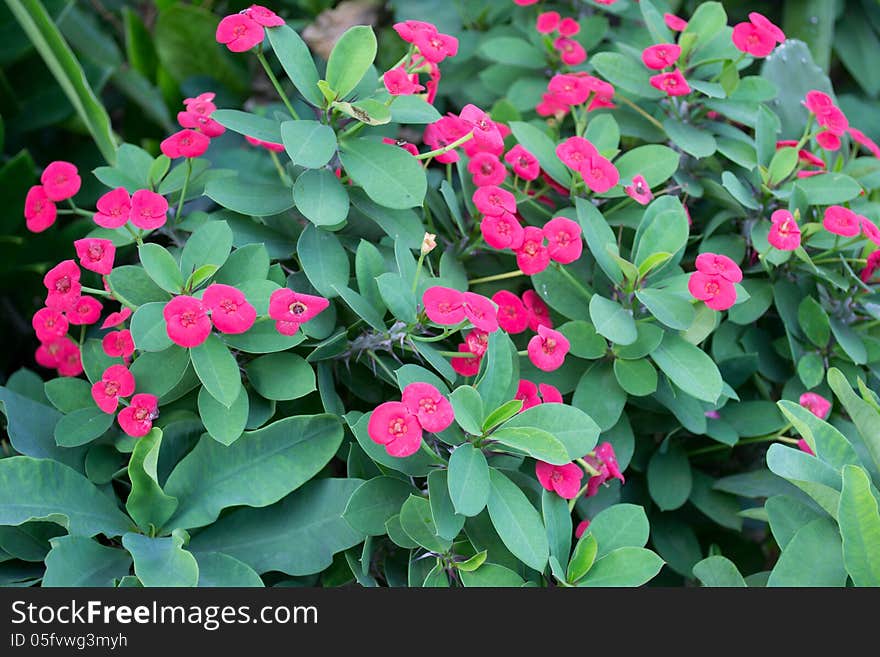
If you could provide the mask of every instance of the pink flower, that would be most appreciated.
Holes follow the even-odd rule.
[[[518,144],[505,153],[504,160],[513,167],[514,172],[518,177],[528,181],[534,180],[538,178],[540,171],[540,166],[536,157],[522,146]]]
[[[64,311],[71,309],[79,298],[81,294],[80,273],[79,268],[73,260],[65,260],[48,271],[43,278],[43,282],[48,291],[46,306],[55,310]]]
[[[202,297],[202,301],[211,312],[211,320],[216,328],[222,333],[229,334],[238,334],[246,332],[253,325],[256,318],[256,310],[246,299],[245,295],[239,290],[232,286],[215,283],[206,288]]]
[[[477,152],[470,160],[466,169],[473,175],[473,182],[476,187],[491,186],[497,186],[503,183],[507,173],[506,169],[497,156],[487,152]]]
[[[697,271],[701,272],[708,275],[718,275],[727,280],[733,283],[741,282],[743,276],[740,267],[731,259],[724,255],[706,252],[697,256],[695,263]]]
[[[569,110],[569,105],[563,102],[552,93],[547,93],[542,95],[542,100],[535,108],[537,114],[544,117],[549,116],[554,116],[560,120]]]
[[[811,90],[806,94],[804,103],[809,112],[818,115],[824,114],[830,109],[835,107],[835,103],[828,94],[815,90]]]
[[[277,152],[282,152],[285,150],[283,144],[276,143],[263,141],[246,135],[245,140],[250,144],[257,147],[261,147],[267,150]]]
[[[586,519],[578,523],[575,529],[575,538],[580,539],[590,526],[590,520]]]
[[[604,442],[597,447],[594,452],[595,456],[600,459],[607,468],[611,476],[618,479],[625,484],[625,479],[620,470],[613,447],[610,443]]]
[[[849,209],[842,206],[834,205],[827,207],[824,213],[823,224],[825,229],[834,234],[852,238],[860,233],[860,226],[859,215]]]
[[[120,325],[130,317],[132,313],[131,309],[127,307],[123,307],[120,311],[112,313],[106,318],[101,327],[103,329],[114,327]]]
[[[276,327],[280,334],[291,335],[295,334],[301,324],[308,322],[315,317],[329,306],[329,300],[323,297],[294,292],[286,287],[273,292],[270,297],[268,316],[276,321]]]
[[[227,16],[220,21],[216,30],[215,38],[218,43],[225,44],[231,52],[243,52],[249,50],[263,41],[264,37],[264,28],[255,20],[246,14],[240,13]]]
[[[500,153],[503,152],[503,138],[498,127],[488,114],[473,104],[469,104],[464,106],[459,115],[460,119],[473,129],[473,141],[479,145],[484,150]]]
[[[512,193],[497,186],[492,185],[488,185],[483,187],[479,187],[473,194],[473,201],[478,211],[485,215],[500,215],[506,212],[511,214],[516,212],[517,206],[516,199]]]
[[[65,200],[72,197],[81,189],[81,179],[75,165],[65,161],[54,161],[47,166],[41,176],[41,181],[46,197],[55,202]]]
[[[528,343],[527,350],[530,361],[539,369],[546,371],[554,371],[562,365],[570,347],[568,339],[561,333],[542,325],[537,328],[537,335],[532,337]]]
[[[402,139],[394,139],[385,137],[387,138],[383,138],[383,143],[396,146],[402,148],[414,156],[417,156],[419,153],[417,146],[413,144]]]
[[[567,105],[579,105],[585,102],[588,98],[592,90],[586,77],[573,74],[557,74],[553,76],[548,84],[548,90],[553,96],[557,100]]]
[[[776,46],[776,41],[770,32],[758,26],[751,22],[743,22],[736,25],[733,30],[732,37],[733,42],[737,49],[745,53],[761,58],[768,56]]]
[[[826,419],[830,413],[831,407],[831,402],[820,395],[812,392],[806,392],[801,395],[799,399],[799,404],[808,410],[820,419]]]
[[[597,109],[607,108],[612,109],[617,106],[611,101],[615,93],[614,87],[611,84],[593,77],[588,77],[587,80],[591,87],[594,93],[593,99],[588,106],[588,111],[593,111]]]
[[[678,32],[685,30],[688,24],[685,20],[671,13],[664,13],[664,22],[670,30]]]
[[[755,25],[769,33],[774,40],[780,43],[784,42],[786,39],[784,32],[777,26],[764,16],[757,12],[750,12],[748,16],[749,20]]]
[[[102,346],[104,353],[111,357],[118,357],[127,358],[133,354],[135,347],[130,330],[124,329],[122,330],[108,332],[102,340]]]
[[[91,393],[96,405],[105,413],[112,414],[118,409],[119,398],[131,396],[135,389],[135,380],[133,375],[125,366],[116,364],[109,367],[103,372],[101,379],[92,386]]]
[[[180,127],[197,130],[205,136],[211,138],[222,135],[225,131],[225,127],[213,119],[206,115],[189,111],[183,111],[178,113],[177,117]],[[190,150],[194,150],[194,146],[190,145],[185,147]],[[191,157],[195,157],[198,155],[189,155],[183,153],[184,156]],[[168,138],[163,143],[167,142],[172,138]],[[163,153],[168,154],[163,147]],[[207,150],[207,144],[203,147]],[[180,147],[181,152],[184,147]]]
[[[567,37],[574,36],[580,32],[580,25],[574,18],[566,17],[559,21],[558,30],[561,35]]]
[[[514,0],[515,1],[513,2],[519,6],[529,6],[535,4],[541,0]]]
[[[596,154],[588,160],[580,171],[587,186],[595,193],[602,193],[606,192],[618,184],[619,180],[619,172],[612,162],[600,155]]]
[[[67,318],[59,311],[49,308],[41,308],[32,316],[32,325],[35,331],[37,339],[41,342],[48,342],[62,337],[67,333],[69,326]]]
[[[880,245],[880,229],[876,224],[866,217],[859,215],[862,231],[866,237],[876,245]]]
[[[183,129],[170,136],[161,142],[160,147],[163,154],[172,159],[181,157],[192,158],[199,157],[205,153],[210,144],[210,140],[208,136],[195,130],[189,129]]]
[[[211,332],[211,321],[201,300],[185,295],[180,295],[175,297],[164,306],[163,314],[166,324],[166,331],[168,336],[174,343],[187,348],[193,348],[206,341]]]
[[[586,61],[587,57],[586,52],[579,42],[564,36],[559,36],[553,43],[554,48],[559,52],[562,62],[567,65],[572,66],[576,66]]]
[[[102,305],[97,299],[87,296],[81,296],[66,312],[68,322],[72,325],[91,325],[99,320],[102,310]]]
[[[797,446],[801,451],[806,453],[812,456],[815,456],[815,453],[809,445],[804,439],[799,439],[797,442]]]
[[[578,223],[564,217],[555,217],[546,223],[543,229],[543,235],[547,240],[549,257],[553,260],[562,264],[568,264],[577,260],[582,255],[583,243],[581,236],[581,229]]]
[[[131,437],[141,437],[147,435],[152,428],[152,421],[158,417],[158,398],[151,394],[141,393],[133,396],[130,405],[120,411],[117,417],[117,421],[124,432]]]
[[[32,232],[38,233],[47,229],[55,223],[57,215],[57,209],[54,203],[46,194],[44,187],[40,186],[32,186],[26,195],[24,207],[24,213],[27,228]]]
[[[243,12],[260,25],[266,27],[277,27],[285,24],[284,20],[271,10],[263,6],[254,4]]]
[[[841,146],[841,141],[839,136],[829,130],[823,130],[818,132],[815,138],[817,142],[823,149],[833,151],[839,150]]]
[[[719,311],[727,309],[734,305],[737,296],[734,284],[719,274],[707,274],[700,271],[694,271],[688,281],[688,289],[694,298],[704,301],[708,307]]]
[[[97,202],[97,211],[93,218],[96,224],[99,226],[112,229],[121,227],[126,224],[130,217],[131,209],[131,199],[127,191],[124,187],[119,187],[106,193],[99,198]]]
[[[413,43],[417,33],[424,31],[430,33],[435,33],[438,31],[435,25],[426,22],[414,20],[409,20],[397,23],[393,25],[393,29],[397,32],[401,39],[408,43]]]
[[[459,45],[458,38],[435,31],[423,30],[415,31],[414,39],[414,43],[425,60],[431,63],[438,63],[442,61],[447,57],[452,57],[457,54]]]
[[[681,47],[675,44],[657,44],[644,49],[642,53],[642,60],[646,67],[653,70],[661,70],[667,67],[674,66],[681,54]]]
[[[488,347],[488,333],[480,329],[474,328],[465,335],[465,344],[470,352],[478,357],[482,357],[485,353]]]
[[[450,363],[453,369],[459,374],[466,377],[475,375],[479,372],[481,356],[475,357],[454,357],[450,359]],[[468,344],[460,344],[457,348],[459,352],[470,354],[474,353],[470,349]]]
[[[541,272],[545,270],[549,264],[550,258],[549,250],[544,244],[544,234],[542,230],[533,226],[529,226],[524,228],[522,245],[515,249],[517,265],[521,271],[527,275],[533,275]]]
[[[442,286],[433,286],[424,292],[422,300],[427,317],[433,322],[440,325],[455,325],[465,320],[464,295],[460,291]]]
[[[451,425],[454,419],[454,413],[451,403],[442,395],[438,389],[428,383],[416,382],[408,385],[403,389],[401,402],[417,419],[422,429],[434,433],[441,432]]]
[[[555,11],[548,11],[538,15],[536,23],[536,30],[542,34],[549,34],[557,30],[560,20],[560,14]]]
[[[555,386],[549,384],[541,383],[538,387],[543,403],[563,403],[562,394]]]
[[[851,127],[848,129],[849,133],[853,140],[870,151],[874,157],[880,158],[880,146],[861,131]]]
[[[61,340],[62,344],[61,349],[58,355],[57,369],[59,376],[70,377],[75,377],[80,375],[83,371],[80,349],[77,344],[68,338]]]
[[[110,273],[112,269],[115,255],[115,247],[110,240],[99,238],[85,238],[74,241],[74,246],[82,268],[105,275]]]
[[[424,90],[423,86],[414,81],[403,66],[399,66],[386,72],[383,76],[383,82],[388,93],[393,96],[402,95],[410,95]]]
[[[498,327],[498,323],[496,315],[496,309],[490,300],[483,296],[472,292],[464,292],[462,295],[462,308],[465,315],[475,328],[490,333],[497,331]]]
[[[647,205],[653,198],[653,194],[645,178],[640,174],[633,177],[632,184],[624,187],[625,193],[641,205]]]
[[[579,137],[570,137],[556,147],[556,153],[558,158],[568,167],[576,171],[582,171],[589,163],[591,158],[599,154],[593,144],[585,138]]]
[[[210,92],[204,92],[193,98],[186,98],[183,102],[187,112],[198,115],[209,116],[217,109],[215,104],[212,102],[217,94]]]
[[[514,399],[522,401],[523,404],[520,412],[527,410],[542,403],[541,399],[538,395],[538,387],[532,382],[524,379],[520,379]]]
[[[616,478],[625,484],[625,480],[619,469],[613,448],[610,444],[606,442],[597,447],[595,451],[585,457],[586,462],[600,473],[597,475],[591,476],[588,482],[587,497],[595,495],[598,491],[599,487],[611,478]]]
[[[539,327],[543,325],[549,328],[554,327],[546,304],[538,295],[534,290],[526,290],[522,296],[522,300],[528,314],[528,320],[529,328],[534,331],[538,331]]]
[[[536,475],[542,487],[548,491],[555,492],[564,499],[574,499],[580,490],[584,472],[578,465],[571,463],[560,466],[552,465],[542,461],[536,461]]]
[[[434,150],[446,147],[462,137],[473,129],[470,125],[455,115],[447,115],[434,123],[426,126],[423,136],[423,142]],[[435,157],[436,161],[440,163],[450,163],[458,161],[460,154],[454,149]]]
[[[488,245],[497,249],[503,249],[507,248],[516,249],[522,245],[524,234],[524,230],[514,214],[507,212],[497,215],[487,215],[481,220],[480,227],[482,236]]]
[[[874,274],[880,267],[880,250],[876,250],[868,255],[865,268],[860,273],[860,277],[863,282],[868,283],[872,278]]]
[[[418,451],[421,444],[422,430],[417,417],[402,402],[385,402],[377,407],[372,413],[368,422],[368,434],[373,441],[384,446],[389,455],[397,457],[407,457]]]
[[[55,338],[42,342],[35,352],[35,359],[37,363],[43,367],[50,368],[57,368],[72,350],[78,351],[77,345],[68,337],[63,336],[59,338]]]
[[[149,190],[143,189],[135,192],[131,198],[131,211],[130,218],[132,223],[137,227],[146,230],[152,230],[163,226],[167,221],[168,202],[163,196]]]
[[[505,290],[501,290],[492,296],[492,300],[498,307],[496,315],[500,328],[509,334],[517,334],[523,332],[528,327],[529,317],[527,310],[521,300],[513,293]]]
[[[790,212],[783,209],[775,211],[771,216],[772,225],[768,235],[768,242],[774,247],[783,251],[794,251],[800,246],[801,240],[801,232],[794,218]]]
[[[672,72],[662,73],[652,76],[649,80],[650,84],[657,89],[666,93],[670,96],[678,96],[690,94],[691,90],[685,78],[679,70],[676,69]]]

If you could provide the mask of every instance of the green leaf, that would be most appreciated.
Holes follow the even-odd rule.
[[[626,345],[634,343],[638,337],[636,325],[631,312],[625,309],[618,303],[595,293],[590,301],[589,307],[591,319],[596,330],[599,334],[617,344]]]
[[[468,588],[485,587],[495,588],[502,587],[519,587],[524,584],[524,580],[518,574],[503,566],[491,563],[485,563],[476,570],[471,572],[461,571],[460,574],[463,586]]]
[[[167,325],[163,313],[166,303],[162,302],[150,302],[140,306],[132,316],[130,324],[132,339],[137,349],[147,352],[161,352],[170,348],[173,344],[167,332]]]
[[[619,53],[606,51],[597,53],[590,57],[590,62],[599,74],[615,86],[631,94],[645,98],[654,99],[662,97],[662,93],[649,84],[649,72],[642,64],[627,56]]]
[[[88,408],[94,406],[94,401],[91,395],[91,389],[88,383],[82,379],[70,377],[59,377],[45,382],[44,387],[46,397],[61,413],[69,413],[77,409]]]
[[[712,359],[705,352],[673,333],[667,333],[658,347],[651,353],[651,357],[658,366],[674,383],[685,392],[698,399],[712,403],[716,402],[721,394],[723,382],[717,367]]]
[[[654,452],[648,464],[647,474],[648,486],[651,497],[657,504],[662,511],[677,509],[684,504],[690,495],[692,486],[692,477],[689,461],[684,450],[677,446],[670,446],[665,452],[660,449]]]
[[[203,553],[221,552],[242,561],[259,573],[278,571],[297,576],[321,572],[331,565],[334,555],[363,541],[364,536],[350,527],[342,516],[351,495],[364,482],[359,479],[322,478],[312,481],[274,505],[263,508],[243,508],[234,510],[202,531],[191,540],[190,547],[200,558]]]
[[[740,514],[740,504],[736,497],[713,488],[716,480],[696,469],[692,469],[692,487],[689,500],[696,508],[719,525],[737,531],[742,531],[743,520]]]
[[[616,236],[599,210],[591,203],[585,199],[578,197],[575,200],[578,222],[582,228],[587,245],[602,270],[611,281],[618,284],[622,283],[623,277],[620,267],[610,252],[605,247],[611,245],[615,253],[617,248]]]
[[[619,547],[598,559],[583,579],[578,582],[578,586],[589,587],[634,587],[643,585],[657,575],[664,564],[663,560],[652,551],[639,547]]]
[[[286,352],[262,356],[251,361],[244,367],[249,380],[259,394],[268,399],[281,400],[298,399],[317,389],[314,370],[302,357]]]
[[[801,434],[815,452],[819,460],[838,470],[847,465],[860,465],[860,461],[850,442],[841,432],[831,425],[815,416],[812,412],[801,405],[788,400],[781,400],[776,404],[797,432]]]
[[[839,493],[842,483],[839,472],[815,457],[799,450],[783,446],[779,444],[773,444],[767,451],[766,459],[768,468],[775,474],[787,480],[805,492],[817,502],[820,506],[832,516],[836,515],[839,502]]]
[[[78,536],[61,536],[51,539],[52,548],[46,557],[46,571],[41,583],[41,587],[112,587],[114,579],[120,579],[128,574],[133,561],[126,551],[105,546],[89,538]]]
[[[217,335],[211,334],[205,342],[198,346],[191,349],[190,354],[193,366],[199,379],[213,397],[227,408],[231,407],[238,397],[241,389],[241,377],[236,359]]]
[[[205,265],[214,265],[219,268],[223,265],[229,257],[233,243],[233,234],[231,229],[225,221],[210,221],[201,226],[192,233],[185,246],[181,255],[180,269],[184,276],[188,276]]]
[[[419,161],[403,149],[396,146],[366,139],[351,139],[341,144],[340,160],[346,172],[355,183],[363,188],[369,198],[382,206],[393,209],[405,209],[422,205],[427,188],[425,172]]]
[[[357,531],[368,536],[379,536],[386,533],[386,522],[394,516],[400,513],[403,504],[414,491],[412,485],[395,477],[381,476],[368,480],[355,490],[348,502],[342,517]]]
[[[746,583],[735,564],[723,556],[715,555],[702,560],[693,567],[693,573],[700,581],[704,587],[746,587]]]
[[[295,165],[315,169],[325,166],[336,152],[337,146],[336,134],[331,127],[314,120],[298,120],[294,121],[285,121],[280,128],[281,139],[287,153]]]
[[[193,587],[197,585],[199,577],[199,569],[195,557],[183,547],[183,538],[175,535],[165,538],[152,538],[138,534],[128,533],[122,537],[122,544],[133,556],[135,574],[146,587]]]
[[[152,280],[163,289],[172,293],[180,293],[183,285],[183,279],[176,261],[172,255],[160,245],[153,243],[145,243],[138,247],[139,257],[144,268]]]
[[[536,459],[556,465],[563,465],[571,461],[565,446],[550,433],[534,427],[503,427],[491,433],[491,438],[499,444],[513,449],[514,454],[526,454]]]
[[[49,459],[37,459],[26,456],[14,456],[0,460],[0,525],[20,525],[31,520],[45,520],[59,524],[67,529],[71,535],[90,537],[102,533],[109,537],[121,535],[131,528],[131,522],[117,507],[114,500],[104,494],[81,474],[57,461]]]
[[[767,581],[767,587],[842,587],[846,585],[847,573],[844,566],[843,553],[840,535],[834,523],[824,517],[805,524],[794,536],[782,552]]]
[[[523,403],[521,400],[512,400],[503,404],[487,415],[482,424],[482,433],[485,433],[513,417],[522,411]]]
[[[677,171],[679,166],[680,154],[668,147],[656,144],[650,144],[633,148],[621,156],[614,163],[618,170],[621,180],[627,180],[639,174],[643,175],[649,187],[654,188],[667,180]],[[626,195],[622,188],[619,186],[602,196],[617,197]]]
[[[600,433],[600,428],[592,418],[577,407],[560,404],[548,404],[544,403],[530,408],[518,414],[504,424],[501,429],[535,427],[549,433],[565,447],[567,458],[566,462],[582,457],[595,447]]]
[[[135,378],[137,385],[162,399],[168,393],[181,381],[190,364],[189,350],[176,345],[173,345],[162,351],[141,353],[132,365],[130,369]]]
[[[7,4],[11,12],[43,60],[81,120],[90,133],[104,160],[113,165],[116,160],[116,142],[109,117],[102,104],[90,86],[82,67],[42,3],[37,0],[8,0]]]
[[[313,105],[319,107],[324,105],[322,96],[317,87],[319,76],[311,53],[308,47],[299,35],[289,25],[267,28],[268,39],[285,72],[290,80],[304,98]]]
[[[569,559],[573,531],[571,513],[566,500],[562,498],[553,491],[542,490],[541,505],[542,516],[548,539],[550,553],[560,564],[567,563]]]
[[[248,331],[242,334],[227,334],[222,336],[222,340],[231,347],[251,354],[272,353],[289,349],[303,342],[305,335],[300,331],[291,336],[281,334],[277,331],[274,322],[260,322],[254,324]]]
[[[76,447],[90,442],[100,437],[113,425],[114,413],[109,414],[93,406],[89,408],[79,409],[63,416],[55,426],[55,440],[58,445],[64,447]]]
[[[238,110],[224,109],[218,109],[211,114],[211,118],[227,128],[237,133],[271,143],[281,143],[281,124],[277,120]]]
[[[764,506],[772,533],[780,549],[784,550],[798,530],[811,521],[825,516],[812,504],[808,505],[804,498],[797,499],[788,495],[778,494],[767,499]]]
[[[432,515],[430,503],[427,499],[414,495],[410,495],[403,504],[400,511],[400,522],[405,533],[419,545],[432,552],[443,554],[449,551],[451,547],[451,541],[439,536]]]
[[[333,172],[327,169],[314,169],[304,171],[297,179],[293,189],[294,200],[300,213],[317,226],[326,227],[331,230],[346,220],[349,210],[349,198],[347,192]]]
[[[858,433],[865,450],[873,462],[873,469],[875,473],[880,472],[880,415],[873,405],[859,397],[855,394],[841,371],[836,368],[831,368],[828,372],[828,381],[829,385],[845,408],[848,414],[858,429]],[[861,388],[861,380],[859,382]]]
[[[694,321],[695,313],[693,305],[687,300],[667,290],[644,288],[636,291],[636,297],[650,312],[659,322],[675,330],[687,330]]]
[[[572,406],[583,411],[592,418],[602,431],[606,431],[615,425],[620,417],[627,400],[627,395],[617,382],[611,364],[607,362],[599,362],[586,371],[579,380],[572,398]]]
[[[450,456],[449,463],[448,489],[455,511],[463,515],[471,517],[480,513],[485,507],[489,499],[490,487],[489,468],[485,457],[482,452],[469,443],[464,443],[455,449]]]
[[[384,308],[378,310],[372,306],[369,302],[357,293],[345,287],[341,288],[334,286],[334,289],[342,300],[351,308],[354,313],[375,329],[379,331],[385,331],[386,327],[384,323]]]
[[[599,512],[591,521],[589,531],[596,539],[598,543],[597,559],[621,547],[642,547],[647,543],[649,535],[649,523],[643,507],[638,505],[630,504],[616,504]]]
[[[453,407],[456,422],[467,432],[473,435],[482,435],[481,427],[484,416],[483,404],[482,399],[476,389],[470,386],[458,386],[450,396],[450,401]]]
[[[545,54],[523,39],[505,36],[489,38],[481,42],[477,53],[486,59],[511,66],[526,68],[543,68],[546,64],[546,58]]]
[[[812,343],[821,348],[825,347],[830,339],[830,322],[826,312],[819,302],[810,296],[806,296],[800,303],[797,310],[797,314],[798,324]]]
[[[199,527],[212,523],[225,507],[240,505],[260,507],[274,503],[312,478],[334,455],[342,441],[343,433],[338,417],[325,415],[287,417],[256,431],[247,432],[227,447],[211,439],[202,438],[191,452],[179,462],[170,475],[165,486],[166,494],[176,496],[180,502],[178,513],[168,522],[169,527]]]
[[[837,318],[832,318],[830,321],[831,332],[839,345],[850,359],[857,364],[862,364],[866,363],[868,359],[867,352],[865,345],[859,334],[848,324]]]
[[[258,574],[249,566],[241,561],[230,556],[218,552],[201,554],[196,556],[199,570],[198,587],[221,587],[225,588],[232,587],[263,587],[264,585]]]
[[[414,95],[407,95],[405,96],[397,96],[390,108],[391,112],[391,120],[396,123],[409,124],[428,124],[436,122],[442,118],[440,114],[434,106],[428,103],[421,97]]]
[[[390,123],[392,118],[391,111],[387,105],[371,98],[368,98],[361,101],[351,103],[339,101],[335,101],[331,103],[331,107],[350,117],[354,118],[360,122],[371,126],[384,125]]]
[[[153,428],[149,433],[136,442],[128,467],[129,476],[132,486],[126,502],[126,508],[129,514],[142,529],[149,531],[150,527],[161,528],[176,510],[178,505],[177,499],[164,493],[158,481],[157,467],[160,447],[163,435],[161,429]]]
[[[487,551],[485,550],[479,552],[465,561],[456,562],[455,566],[459,571],[468,572],[472,572],[477,569],[485,563],[487,556]]]
[[[345,97],[353,90],[372,65],[377,53],[377,42],[371,26],[359,25],[350,28],[344,33],[334,46],[327,63],[326,80],[329,85],[336,93],[338,98]]]
[[[674,143],[684,151],[697,158],[705,158],[714,154],[717,147],[715,139],[710,133],[694,126],[668,117],[662,124],[667,134]]]
[[[577,357],[591,360],[601,358],[606,352],[608,348],[606,340],[599,335],[591,323],[581,320],[575,320],[562,325],[557,329],[570,341],[570,353]]]
[[[475,386],[483,399],[484,407],[493,409],[514,398],[519,378],[519,359],[516,348],[508,335],[502,331],[497,331],[489,335],[487,348]]]
[[[116,298],[125,305],[135,308],[144,304],[156,301],[167,302],[170,298],[168,294],[156,285],[150,278],[142,267],[125,265],[115,267],[107,277],[108,284]]]
[[[524,563],[535,570],[543,571],[549,558],[549,543],[539,514],[519,488],[498,470],[489,469],[491,487],[488,503],[488,510],[492,523],[505,546]]]
[[[628,360],[615,359],[613,366],[614,374],[622,389],[629,394],[635,396],[648,396],[657,390],[658,381],[657,372],[648,359]]]
[[[566,576],[566,580],[570,583],[574,583],[580,580],[590,569],[594,564],[598,551],[598,542],[592,533],[588,532],[580,537],[576,545],[567,569]]]
[[[556,145],[552,139],[538,127],[527,123],[516,121],[511,121],[509,126],[517,142],[534,155],[538,160],[543,170],[547,172],[550,177],[565,187],[569,187],[571,183],[571,175],[569,171],[562,163],[556,155],[555,151]]]
[[[790,147],[786,147],[777,150],[771,160],[768,169],[768,185],[772,187],[776,186],[788,177],[794,170],[798,162],[798,149]]]
[[[237,213],[259,217],[280,214],[294,206],[294,200],[290,188],[279,183],[258,183],[241,180],[235,177],[226,177],[209,181],[205,187],[205,194],[220,205]]]
[[[303,231],[297,243],[297,252],[303,269],[309,281],[322,296],[329,298],[339,296],[333,286],[340,288],[347,287],[350,274],[350,265],[348,257],[338,238],[332,233],[319,229],[312,225],[308,225]]]
[[[432,519],[440,537],[449,540],[454,540],[462,530],[466,517],[456,512],[448,488],[448,470],[435,470],[428,474],[428,490]]]
[[[660,254],[667,253],[670,259],[683,250],[687,243],[689,234],[689,228],[687,216],[681,203],[673,197],[661,197],[650,204],[638,226],[634,247],[635,255],[634,263],[641,269],[647,266],[649,259]]]
[[[848,465],[843,467],[843,483],[837,517],[842,539],[844,561],[846,568],[855,586],[880,587],[880,515],[877,501],[871,491],[871,481],[864,469],[853,465]]]
[[[851,177],[838,173],[826,173],[798,180],[798,185],[804,193],[806,201],[809,205],[830,205],[843,203],[857,197],[862,191],[861,185]]]
[[[236,400],[228,408],[213,398],[206,388],[202,387],[199,391],[198,398],[198,412],[208,434],[215,440],[224,445],[229,445],[236,441],[243,433],[247,423],[250,407],[248,394],[246,389],[242,386]]]
[[[265,280],[269,272],[270,260],[266,247],[262,244],[248,244],[233,251],[215,275],[215,282],[231,285],[239,285],[246,280]]]

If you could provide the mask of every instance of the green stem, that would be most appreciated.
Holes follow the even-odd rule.
[[[445,357],[449,357],[474,358],[480,357],[470,352],[462,352],[440,351],[436,351],[437,354]]]
[[[425,253],[421,251],[417,263],[417,265],[411,287],[411,291],[413,295],[415,295],[423,263],[425,258]]]
[[[178,224],[182,221],[182,211],[185,200],[189,182],[192,171],[192,162],[191,158],[186,158],[186,165],[187,169],[183,183],[177,208],[175,214],[175,223]]]
[[[257,49],[256,55],[267,75],[291,116],[295,120],[299,120],[299,117],[272,70],[261,49]]]
[[[284,185],[288,185],[289,181],[285,171],[275,151],[269,150],[269,153],[281,181]]]
[[[473,138],[473,132],[471,131],[453,142],[441,148],[424,153],[419,154],[416,158],[417,159],[423,160],[435,157],[446,153],[465,143]]]
[[[521,270],[517,269],[517,270],[509,272],[473,279],[468,280],[468,284],[472,285],[508,279],[526,275]]]
[[[783,434],[793,427],[790,423],[778,431],[768,435],[743,439],[739,440],[735,445],[720,444],[694,450],[687,452],[688,456],[698,455],[720,451],[734,447],[747,444],[753,444],[765,442],[779,441],[791,444],[797,444],[797,440],[783,436]]]
[[[127,222],[124,226],[127,231],[133,238],[138,245],[144,244],[143,243],[142,239],[138,232],[136,232]]]
[[[58,209],[57,212],[59,214],[64,214],[68,215],[72,214],[84,216],[88,217],[92,217],[95,213],[89,211],[77,208],[68,210],[64,209]]]
[[[83,286],[81,288],[82,292],[83,292],[99,296],[108,297],[112,296],[107,291]]]
[[[617,96],[616,99],[628,106],[642,116],[660,130],[664,130],[663,125],[659,121],[637,105],[628,99],[622,96]]]

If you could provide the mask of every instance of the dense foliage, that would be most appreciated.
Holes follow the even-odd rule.
[[[8,376],[0,394],[7,435],[0,460],[0,582],[21,586],[337,586],[629,586],[699,582],[707,586],[880,586],[880,296],[879,124],[864,112],[880,88],[872,68],[880,9],[851,1],[862,22],[841,13],[834,37],[836,2],[788,2],[780,15],[754,13],[741,3],[610,0],[361,3],[289,2],[264,7],[242,3],[74,3],[6,0],[0,55],[5,156],[0,171],[10,326]],[[836,96],[828,72],[851,92]]]

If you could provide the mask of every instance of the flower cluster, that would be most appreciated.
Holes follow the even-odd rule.
[[[823,128],[815,137],[817,142],[823,149],[832,151],[840,149],[841,143],[840,138],[849,130],[849,122],[846,116],[836,105],[829,95],[816,90],[812,90],[806,94],[804,104],[815,120],[817,124]]]
[[[179,295],[170,300],[163,309],[167,335],[175,344],[187,348],[193,348],[205,342],[212,331],[212,324],[219,332],[227,334],[239,334],[248,330],[256,321],[256,310],[246,299],[244,294],[233,286],[215,283],[206,288],[201,299],[187,295]]]
[[[736,302],[737,294],[734,284],[740,282],[743,277],[740,267],[727,256],[707,252],[699,255],[695,261],[696,271],[691,274],[688,281],[688,288],[692,296],[696,299],[704,301],[707,306],[715,310],[725,310],[733,306]]]
[[[284,21],[277,14],[265,7],[258,5],[253,5],[239,13],[224,17],[217,26],[215,38],[217,42],[225,45],[231,52],[244,52],[263,42],[265,35],[264,28],[283,25]]]
[[[562,465],[554,465],[541,461],[536,461],[536,475],[541,486],[546,490],[554,492],[564,499],[576,499],[582,492],[581,484],[585,471],[576,463],[570,463]],[[606,442],[596,447],[596,449],[578,460],[590,475],[584,492],[588,498],[597,493],[601,485],[610,479],[615,478],[625,484],[625,479],[619,468],[613,447],[610,443]]]
[[[618,184],[619,180],[619,172],[612,162],[601,155],[593,144],[586,138],[574,136],[567,139],[557,146],[556,153],[560,160],[569,168],[580,174],[588,188],[595,193],[605,193]]]
[[[25,199],[24,214],[28,230],[37,233],[44,231],[55,223],[57,216],[57,202],[71,199],[79,192],[81,185],[81,179],[76,166],[66,161],[54,161],[45,168],[40,179],[41,184],[33,186],[29,189]]]
[[[188,158],[194,158],[199,157],[205,153],[209,147],[211,138],[219,136],[225,132],[225,128],[211,117],[217,106],[212,102],[216,95],[211,92],[205,92],[194,98],[188,98],[184,100],[185,110],[178,113],[177,118],[183,129],[170,136],[161,142],[160,147],[163,154],[172,159],[183,157]]]
[[[151,430],[153,420],[158,417],[158,400],[155,395],[144,393],[134,394],[129,403],[123,400],[135,393],[136,385],[134,376],[125,366],[116,364],[108,367],[102,374],[101,379],[95,382],[91,388],[91,395],[99,409],[105,413],[115,414],[121,402],[125,406],[117,415],[117,423],[127,435],[134,437],[142,437]]]
[[[535,384],[529,380],[521,379],[518,385],[517,391],[514,398],[523,402],[521,412],[543,403],[563,403],[562,393],[555,386],[545,383]]]
[[[451,403],[436,387],[427,383],[418,382],[409,384],[404,388],[400,402],[393,401],[380,404],[372,411],[367,428],[368,434],[373,441],[384,446],[389,455],[397,457],[408,457],[420,449],[423,432],[438,433],[450,426],[454,419],[454,413]]]
[[[548,91],[542,95],[542,99],[535,109],[540,116],[553,116],[559,121],[574,108],[585,106],[587,113],[599,109],[611,109],[615,107],[613,100],[615,90],[612,84],[583,72],[579,71],[570,73],[558,73],[553,76],[548,84]]]

